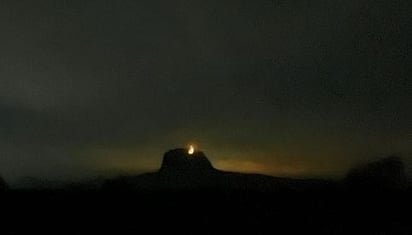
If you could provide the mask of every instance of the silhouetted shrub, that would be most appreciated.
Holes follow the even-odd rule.
[[[390,156],[385,158],[356,167],[354,169],[350,170],[345,179],[346,185],[352,188],[361,189],[374,189],[393,190],[406,189],[407,186],[404,165],[400,157],[394,156]]]
[[[5,191],[9,188],[7,184],[1,176],[0,178],[0,192]]]

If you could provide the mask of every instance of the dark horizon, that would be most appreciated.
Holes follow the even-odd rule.
[[[15,190],[23,189],[38,190],[56,189],[57,190],[70,190],[77,191],[76,187],[80,186],[88,190],[102,190],[107,182],[121,180],[129,178],[144,177],[148,174],[161,174],[170,162],[165,161],[167,154],[179,151],[180,158],[187,159],[188,163],[206,159],[206,168],[210,168],[214,171],[226,174],[241,175],[244,177],[269,177],[275,180],[279,179],[293,182],[293,181],[326,183],[332,185],[346,185],[349,179],[353,178],[353,173],[360,171],[366,173],[365,175],[355,176],[355,181],[349,184],[356,184],[364,181],[370,183],[373,178],[377,177],[378,181],[378,185],[385,184],[385,179],[390,181],[389,187],[393,187],[398,190],[397,183],[403,185],[401,190],[411,188],[412,178],[408,176],[405,168],[403,159],[395,155],[387,156],[366,162],[362,162],[353,166],[341,176],[337,177],[330,177],[319,175],[306,176],[274,175],[266,174],[255,171],[242,171],[227,169],[216,167],[202,150],[193,145],[189,145],[189,147],[170,149],[163,154],[161,163],[157,168],[150,170],[129,172],[125,171],[113,172],[102,172],[101,174],[63,178],[45,178],[29,176],[24,176],[13,181],[5,181],[0,177],[0,187],[2,183]],[[194,181],[195,185],[210,177],[207,173],[204,172],[195,165],[189,164],[187,169],[191,173],[185,177],[189,179],[195,176]],[[170,170],[174,173],[166,178],[172,183],[175,179],[175,174],[183,174],[185,170],[178,168]],[[279,185],[275,185],[264,189],[269,192],[272,190],[280,190]],[[253,187],[246,185],[242,186],[250,189],[248,190],[254,191]],[[366,175],[373,177],[372,179],[367,179]],[[144,194],[145,190],[138,190],[140,192]],[[176,168],[175,164],[172,168]]]
[[[290,1],[281,0],[235,1],[116,1],[51,1],[8,0],[0,2],[0,25],[2,31],[0,66],[0,174],[7,182],[14,182],[25,176],[54,180],[141,173],[158,169],[164,150],[194,143],[206,153],[215,167],[224,170],[266,174],[274,176],[342,178],[353,166],[392,155],[401,156],[405,164],[408,177],[412,178],[412,72],[410,68],[412,32],[411,7],[409,1],[336,0]]]

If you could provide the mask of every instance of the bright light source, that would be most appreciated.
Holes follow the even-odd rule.
[[[190,145],[188,150],[188,154],[191,155],[193,155],[195,151],[195,149],[193,145]]]

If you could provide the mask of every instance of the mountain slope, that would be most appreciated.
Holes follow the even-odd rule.
[[[136,176],[120,177],[107,181],[104,185],[104,189],[111,190],[184,190],[239,190],[271,192],[276,191],[295,191],[306,190],[312,188],[327,187],[330,182],[319,180],[303,180],[275,177],[257,174],[247,174],[222,171],[214,168],[203,152],[199,151],[189,154],[187,149],[174,149],[165,153],[161,167],[159,171]]]

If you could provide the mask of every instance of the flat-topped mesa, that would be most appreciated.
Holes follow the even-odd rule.
[[[190,149],[179,148],[177,149],[171,150],[165,153],[164,156],[160,171],[163,172],[174,172],[172,171],[181,172],[200,172],[211,171],[215,170],[212,165],[203,152],[199,151],[190,151]]]

